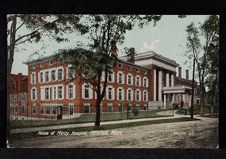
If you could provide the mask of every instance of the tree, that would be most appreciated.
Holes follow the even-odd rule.
[[[207,61],[209,66],[208,69],[208,76],[205,81],[206,84],[207,82],[208,89],[209,89],[207,93],[208,93],[208,101],[211,105],[211,113],[213,117],[213,108],[218,106],[219,100],[219,17],[216,15],[212,15],[207,19],[203,25],[202,29],[206,38],[207,44],[209,44],[205,46],[206,56]]]
[[[96,114],[95,127],[99,129],[100,123],[100,104],[103,99],[105,95],[107,84],[107,79],[108,75],[112,70],[114,66],[117,61],[117,45],[123,43],[125,36],[126,32],[133,29],[136,24],[141,28],[145,25],[149,24],[149,22],[153,21],[154,25],[160,20],[161,16],[155,15],[146,15],[142,16],[136,15],[85,15],[80,17],[83,25],[88,27],[88,31],[85,35],[91,42],[87,45],[87,49],[76,47],[73,49],[65,50],[60,50],[56,57],[65,63],[72,64],[74,70],[75,76],[81,79],[89,85],[95,92],[97,96],[96,105]],[[105,80],[101,81],[102,77]]]
[[[33,42],[36,43],[40,41],[42,37],[49,37],[57,41],[58,42],[67,41],[67,39],[62,38],[62,34],[70,33],[76,30],[79,28],[80,33],[83,34],[85,33],[87,29],[79,23],[79,19],[80,18],[72,17],[72,15],[62,15],[64,14],[59,15],[39,14],[40,15],[30,14],[9,14],[11,15],[7,15],[7,56],[8,56],[7,61],[7,78],[11,77],[10,76],[11,71],[14,59],[15,49],[20,45],[25,43],[29,43]],[[7,138],[9,138],[10,130],[9,131],[10,118],[10,114],[9,99],[8,97],[7,99],[7,106],[8,104],[7,111]],[[21,34],[20,31],[22,28],[26,28],[26,33]],[[9,98],[9,90],[9,89],[7,89],[7,94]],[[9,87],[9,80],[7,80],[7,84]]]
[[[193,59],[193,64],[192,81],[192,89],[191,106],[191,118],[193,118],[194,101],[194,89],[195,85],[194,87],[195,80],[194,77],[195,79],[195,68],[198,54],[200,50],[201,45],[200,42],[199,38],[198,37],[198,32],[199,34],[198,28],[195,27],[193,22],[189,25],[188,25],[186,30],[187,34],[187,49],[186,54],[187,52],[188,57]]]
[[[201,23],[199,28],[196,28],[193,23],[193,29],[197,30],[197,36],[196,34],[197,40],[196,40],[199,44],[199,48],[196,49],[200,50],[196,52],[195,56],[193,56],[195,61],[197,64],[197,73],[199,81],[200,95],[201,95],[200,100],[201,101],[200,114],[202,116],[204,112],[204,106],[206,98],[206,85],[210,88],[214,89],[209,92],[209,96],[211,99],[211,94],[212,96],[214,91],[215,93],[215,88],[213,88],[213,86],[217,86],[216,81],[218,81],[219,72],[218,69],[218,61],[219,41],[219,20],[218,16],[210,16],[207,20],[206,19],[202,25]],[[200,39],[199,35],[203,37],[205,42],[202,46],[200,43]],[[188,50],[187,54],[190,59],[191,57]]]

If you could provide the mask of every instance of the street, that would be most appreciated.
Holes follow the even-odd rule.
[[[12,141],[11,147],[42,148],[216,148],[218,144],[218,118],[210,118],[202,117],[204,118],[196,117],[202,120],[171,123],[155,124],[151,125],[139,126],[127,128],[122,128],[113,130],[105,131],[79,132],[67,132],[59,131],[53,136],[38,137],[34,139],[29,139],[21,141]]]

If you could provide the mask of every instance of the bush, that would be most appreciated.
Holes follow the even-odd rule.
[[[139,113],[139,111],[136,107],[134,110],[133,108],[132,114],[133,112],[134,116],[137,116]]]
[[[173,103],[172,105],[174,110],[179,108],[179,104],[177,103]]]
[[[186,115],[187,113],[187,109],[183,108],[181,108],[178,110],[179,114],[182,114]]]

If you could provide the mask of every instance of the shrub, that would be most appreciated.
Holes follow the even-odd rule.
[[[133,108],[132,114],[133,112],[134,116],[137,116],[139,113],[139,111],[136,107],[134,110]]]
[[[179,108],[179,104],[178,103],[174,103],[172,104],[173,108],[174,109],[178,109]]]

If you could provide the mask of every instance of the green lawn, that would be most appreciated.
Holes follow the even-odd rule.
[[[85,114],[77,118],[66,119],[60,120],[14,120],[10,122],[10,125],[11,129],[18,128],[32,127],[47,126],[55,125],[72,124],[79,123],[94,122],[95,120],[95,114]],[[165,110],[154,110],[152,111],[148,111],[138,112],[140,113],[136,116],[132,113],[133,112],[129,113],[129,119],[149,118],[165,117],[167,115],[159,115],[155,113],[162,111],[167,111]],[[127,119],[127,113],[125,112],[121,113],[109,113],[101,114],[101,121],[106,121],[123,120]]]
[[[177,109],[179,110],[175,113],[180,114],[187,114],[187,109]],[[194,115],[199,114],[200,114],[200,108],[199,107],[195,107],[193,111],[193,113]],[[204,107],[204,114],[209,113],[210,113],[210,111],[209,107]],[[190,116],[190,111],[189,114]]]
[[[167,123],[180,122],[193,121],[200,120],[198,119],[193,119],[186,117],[180,117],[182,118],[168,119],[163,119],[147,121],[134,122],[128,123],[117,124],[109,125],[103,125],[97,130],[110,130],[120,128],[132,127],[146,125],[156,124]],[[10,134],[10,139],[11,141],[22,140],[31,138],[44,137],[42,136],[37,135],[37,132],[31,132],[29,133],[24,133],[14,134]],[[90,127],[74,128],[64,129],[60,129],[61,132],[62,131],[71,133],[72,131],[76,132],[89,131],[96,130],[94,126],[88,126]],[[55,132],[59,131],[59,130],[54,130]],[[47,132],[51,132],[51,129],[50,131]]]

